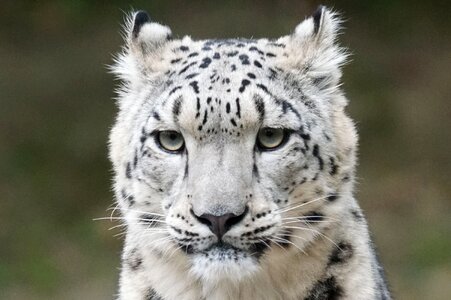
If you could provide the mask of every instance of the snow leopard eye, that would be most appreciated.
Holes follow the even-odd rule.
[[[157,141],[160,147],[161,147],[165,150],[171,152],[179,152],[183,150],[184,146],[184,141],[183,137],[180,132],[173,131],[167,130],[169,131],[161,131],[157,133]]]
[[[272,128],[267,127],[260,129],[257,135],[257,146],[262,150],[272,150],[280,146],[286,141],[287,135],[285,130],[280,128]]]

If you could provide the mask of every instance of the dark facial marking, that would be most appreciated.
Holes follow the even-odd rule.
[[[265,113],[265,107],[263,99],[260,96],[256,95],[254,97],[254,102],[256,109],[259,114],[259,119],[262,120],[263,120]]]
[[[163,300],[163,298],[159,296],[153,288],[149,288],[145,297],[145,300]]]
[[[129,161],[126,165],[126,171],[125,169],[126,178],[130,179],[132,178],[131,173],[131,165]]]
[[[319,147],[316,143],[313,148],[312,154],[318,159],[319,167],[320,170],[323,170],[324,166],[324,162],[321,156],[320,155],[319,151]]]
[[[255,66],[259,68],[262,68],[262,66],[260,62],[256,60],[255,59],[254,64]]]
[[[226,104],[226,113],[230,113],[230,104],[228,101]]]
[[[246,86],[250,84],[250,81],[246,79],[243,79],[241,83],[241,85],[239,89],[240,94],[241,93],[244,92],[244,91],[246,87]]]
[[[188,85],[192,86],[192,89],[193,87],[195,93],[198,94],[199,92],[199,90],[198,81],[193,81]]]
[[[153,113],[153,118],[154,118],[159,121],[161,120],[161,119],[160,115],[156,112]]]
[[[341,287],[339,287],[334,276],[328,278],[321,281],[316,282],[309,294],[304,300],[336,300],[340,299],[343,295],[343,291]]]
[[[244,65],[248,65],[250,64],[248,55],[244,54],[240,54],[242,55],[239,55],[239,58],[242,64]]]
[[[341,241],[338,245],[338,247],[334,247],[334,248],[329,258],[328,266],[329,265],[330,266],[336,264],[344,263],[348,261],[353,255],[353,248],[351,244]]]
[[[183,74],[185,72],[192,66],[196,64],[196,62],[193,62],[189,64],[184,67],[179,73],[179,75]]]
[[[172,109],[173,113],[175,116],[176,117],[180,114],[180,110],[182,102],[183,102],[183,98],[182,97],[178,97],[174,102]]]
[[[238,118],[241,118],[240,107],[240,102],[239,98],[236,98],[236,104],[237,110],[236,114]]]
[[[212,60],[210,59],[212,58],[206,57],[202,60],[201,66],[200,64],[199,67],[202,68],[207,68],[210,64]]]
[[[137,248],[133,248],[128,255],[128,256],[126,260],[127,264],[132,271],[136,271],[141,268],[142,262],[142,258],[140,254],[139,253]]]
[[[176,86],[178,87],[174,87],[169,93],[169,97],[170,96],[178,90],[181,89],[181,86]]]

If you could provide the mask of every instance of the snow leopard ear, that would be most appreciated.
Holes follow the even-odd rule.
[[[302,22],[297,26],[294,32],[289,38],[289,49],[287,62],[290,68],[295,70],[310,79],[312,83],[320,89],[331,92],[338,87],[341,76],[341,67],[346,61],[347,55],[345,51],[336,44],[336,39],[339,32],[341,21],[337,14],[323,6],[319,6],[313,15]]]
[[[152,21],[146,11],[139,11],[129,15],[126,21],[125,28],[125,45],[123,48],[123,52],[116,57],[115,63],[112,67],[112,72],[118,76],[122,80],[129,83],[138,84],[143,82],[154,74],[161,70],[163,52],[166,44],[171,38],[171,31],[169,27],[160,24]]]
[[[152,21],[146,11],[139,11],[134,14],[130,33],[128,38],[131,46],[131,50],[137,52],[134,54],[141,55],[152,55],[152,53],[158,50],[166,41],[170,40],[171,36],[171,31],[168,27]]]

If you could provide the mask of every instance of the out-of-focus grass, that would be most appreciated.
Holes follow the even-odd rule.
[[[115,83],[104,66],[112,62],[111,55],[119,50],[121,41],[119,32],[124,12],[134,7],[148,10],[155,19],[170,25],[176,35],[189,34],[196,38],[213,37],[275,37],[291,32],[297,23],[317,5],[317,1],[132,1],[126,4],[122,1],[45,0],[39,1],[1,1],[0,6],[0,259],[0,299],[110,299],[115,292],[119,266],[120,240],[108,228],[117,224],[91,219],[110,215],[107,209],[112,203],[106,141],[115,111],[112,91]],[[451,21],[448,16],[451,4],[435,1],[353,1],[323,1],[344,13],[347,20],[341,42],[353,51],[352,63],[345,67],[344,87],[351,101],[349,111],[357,123],[360,134],[360,156],[358,197],[368,217],[373,234],[397,299],[448,299],[451,291],[451,186],[448,182],[451,177],[451,108],[449,104],[451,75]]]

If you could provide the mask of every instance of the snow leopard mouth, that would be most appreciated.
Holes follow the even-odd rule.
[[[257,243],[253,244],[247,249],[242,249],[232,245],[233,244],[222,242],[222,241],[211,245],[209,248],[202,250],[198,250],[190,249],[192,250],[186,253],[190,254],[194,254],[205,257],[211,259],[222,261],[238,261],[242,258],[247,258],[252,257],[258,259],[263,255],[266,249],[268,249],[268,243]]]

